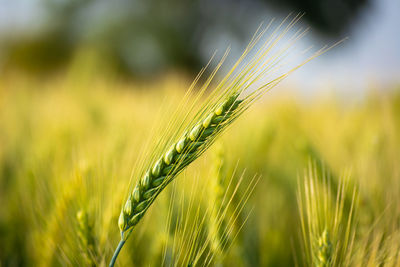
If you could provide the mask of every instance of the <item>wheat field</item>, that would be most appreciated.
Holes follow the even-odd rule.
[[[116,266],[394,266],[400,266],[400,87],[370,89],[365,97],[352,101],[334,95],[303,98],[298,96],[295,89],[284,85],[269,93],[238,119],[203,156],[189,166],[162,192],[132,233],[116,262]],[[169,125],[165,114],[172,114],[190,84],[191,77],[176,73],[170,73],[152,82],[130,82],[111,75],[99,75],[92,66],[74,65],[62,75],[38,79],[15,73],[6,73],[0,83],[0,266],[107,266],[120,238],[117,221],[129,190],[138,179],[134,174],[145,153]],[[381,89],[387,89],[385,93],[377,92]],[[177,118],[186,114],[173,114]]]

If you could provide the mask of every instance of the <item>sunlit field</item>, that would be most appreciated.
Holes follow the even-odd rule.
[[[269,92],[236,121],[203,155],[180,174],[159,196],[135,228],[118,258],[116,266],[381,266],[400,266],[400,87],[385,88],[369,87],[365,96],[350,100],[338,95],[300,97],[299,89],[285,83]],[[193,78],[183,74],[169,73],[152,81],[135,82],[109,75],[97,75],[95,71],[72,67],[66,73],[49,77],[30,78],[17,72],[4,75],[0,82],[0,266],[107,266],[120,239],[118,218],[128,193],[138,179],[135,168],[144,163],[147,150],[152,150],[171,124],[187,115],[175,111]]]

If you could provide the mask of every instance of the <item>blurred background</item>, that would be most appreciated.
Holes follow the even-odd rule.
[[[340,91],[358,94],[364,91],[366,83],[393,84],[399,80],[400,64],[400,22],[398,16],[400,5],[398,0],[216,0],[172,1],[150,0],[146,1],[128,0],[20,0],[16,1],[0,0],[0,71],[17,70],[36,75],[46,75],[62,70],[78,57],[84,58],[83,62],[91,62],[99,70],[105,70],[130,78],[146,79],[168,72],[176,70],[194,75],[206,64],[215,50],[224,50],[231,44],[234,59],[240,54],[261,22],[269,22],[273,17],[280,21],[290,13],[305,12],[305,16],[301,23],[313,30],[302,41],[306,46],[330,43],[349,37],[346,42],[300,71],[292,80],[307,93],[322,90],[320,85],[330,82]]]

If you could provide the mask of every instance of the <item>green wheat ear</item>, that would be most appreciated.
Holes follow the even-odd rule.
[[[233,95],[226,99],[221,105],[216,108],[175,143],[171,147],[153,166],[148,169],[145,175],[136,185],[133,191],[128,198],[121,212],[118,223],[120,229],[122,233],[136,225],[142,217],[155,198],[170,181],[182,170],[198,157],[200,153],[204,150],[213,139],[235,116],[235,112],[242,101],[237,99],[237,95]]]
[[[110,263],[112,267],[120,251],[136,224],[139,222],[160,192],[184,169],[201,155],[232,122],[237,118],[252,104],[266,92],[275,86],[292,72],[313,58],[323,53],[328,49],[324,48],[318,51],[305,61],[288,71],[280,73],[282,65],[278,65],[294,42],[302,37],[305,32],[296,32],[292,38],[277,52],[270,56],[271,49],[277,45],[300,18],[300,16],[296,16],[286,27],[282,28],[285,21],[275,30],[264,44],[255,51],[254,47],[263,36],[271,24],[265,29],[257,32],[242,55],[225,78],[219,83],[211,94],[208,101],[198,112],[194,119],[187,126],[183,135],[179,138],[165,141],[169,146],[159,154],[155,152],[156,161],[144,166],[143,175],[129,195],[121,211],[118,222],[121,233],[121,240]],[[216,73],[226,57],[227,52],[221,61],[202,87],[200,95],[207,89]],[[175,121],[170,129],[177,132],[185,122]],[[246,64],[241,63],[251,51],[255,53]],[[276,74],[275,78],[271,79],[267,83],[264,79],[271,73]],[[172,136],[176,136],[175,132]]]

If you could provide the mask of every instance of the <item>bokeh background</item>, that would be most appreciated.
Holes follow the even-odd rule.
[[[303,91],[314,92],[321,83],[326,84],[328,80],[337,85],[337,90],[362,92],[367,84],[372,82],[391,83],[398,81],[400,65],[400,34],[398,14],[400,10],[400,3],[396,0],[320,0],[316,1],[304,0],[250,0],[186,1],[182,0],[166,1],[155,0],[145,1],[121,0],[114,1],[96,0],[24,0],[14,1],[0,0],[0,70],[4,72],[10,68],[22,70],[36,75],[40,73],[46,75],[64,68],[78,55],[90,53],[90,58],[101,63],[98,67],[131,77],[140,78],[148,78],[173,70],[195,73],[206,64],[215,50],[223,50],[231,44],[234,58],[239,54],[261,22],[268,22],[272,17],[281,20],[290,13],[306,12],[301,24],[312,27],[312,33],[302,40],[305,44],[318,46],[348,37],[346,42],[308,67],[293,79],[303,85]]]

